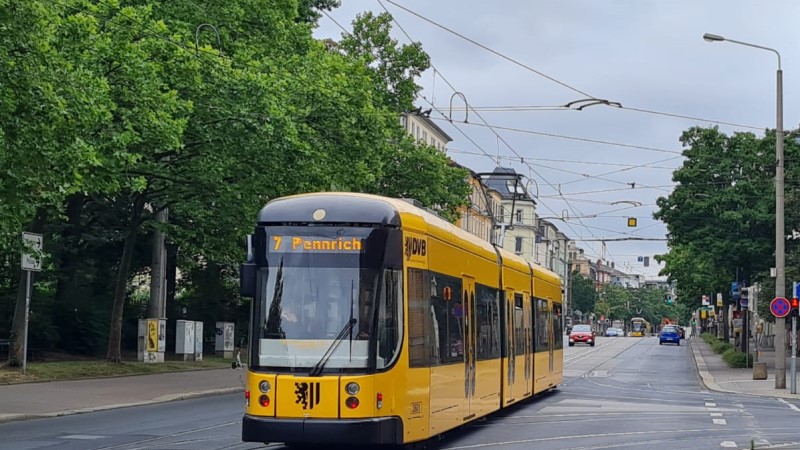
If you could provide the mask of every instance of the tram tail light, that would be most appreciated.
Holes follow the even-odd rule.
[[[248,388],[246,391],[245,389],[245,394],[246,406],[250,407],[250,391]]]
[[[355,397],[352,396],[347,398],[345,402],[347,407],[351,409],[356,409],[359,405],[359,400]]]
[[[268,407],[270,403],[270,400],[268,396],[266,395],[261,395],[259,398],[259,402],[262,407]]]
[[[376,396],[377,404],[376,402],[377,409],[381,409],[382,408],[383,398],[382,393],[378,392]]]

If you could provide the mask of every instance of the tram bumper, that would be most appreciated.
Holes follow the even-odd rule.
[[[358,445],[381,444],[403,444],[403,425],[400,417],[391,417],[356,419],[282,419],[244,415],[242,423],[242,442],[284,442],[318,444],[349,444]]]

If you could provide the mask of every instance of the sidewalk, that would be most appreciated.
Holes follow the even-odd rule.
[[[730,368],[722,359],[721,355],[714,353],[711,346],[695,335],[689,342],[698,371],[703,383],[708,389],[716,391],[780,398],[791,398],[800,399],[800,394],[789,394],[789,388],[791,384],[790,375],[791,359],[787,356],[786,363],[786,389],[775,389],[775,350],[760,350],[759,362],[767,362],[767,380],[753,380],[753,368]],[[800,366],[800,359],[797,364]]]
[[[226,393],[243,392],[245,370],[225,368],[132,376],[64,381],[4,385],[0,385],[0,423],[7,421],[59,416],[131,406],[136,406]]]

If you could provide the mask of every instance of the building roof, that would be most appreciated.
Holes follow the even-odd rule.
[[[417,118],[436,133],[439,134],[442,139],[448,143],[454,140],[448,134],[429,118],[429,110],[425,114],[421,113],[421,108],[416,108],[418,109],[412,111],[403,113],[405,115],[413,115]]]
[[[514,198],[518,200],[528,201],[536,204],[535,200],[529,195],[525,186],[521,181],[516,184],[516,196],[514,192],[514,179],[520,175],[512,168],[500,167],[496,167],[491,175],[485,178],[486,185],[500,193],[502,200],[510,200]]]

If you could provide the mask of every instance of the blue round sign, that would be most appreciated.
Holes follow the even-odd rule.
[[[770,310],[772,314],[776,317],[780,318],[785,317],[791,312],[791,306],[789,300],[785,298],[781,297],[776,297],[771,301],[770,306]]]

